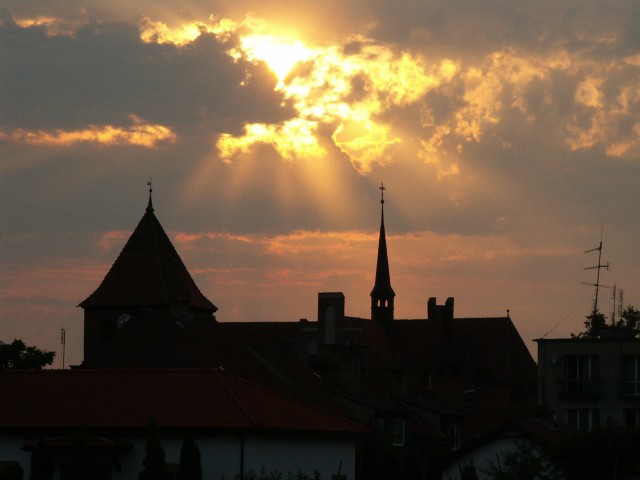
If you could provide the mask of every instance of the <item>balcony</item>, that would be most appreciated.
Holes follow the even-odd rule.
[[[566,379],[558,379],[559,391],[559,396],[564,399],[569,400],[585,400],[602,398],[603,381],[599,379],[586,380]]]

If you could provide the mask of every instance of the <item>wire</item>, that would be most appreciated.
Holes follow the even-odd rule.
[[[544,338],[562,323],[570,316],[574,313],[588,301],[593,297],[590,295],[586,298],[578,305],[572,310],[568,313],[549,330],[540,338]]]

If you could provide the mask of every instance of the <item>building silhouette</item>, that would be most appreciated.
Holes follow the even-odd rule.
[[[451,451],[509,419],[529,415],[535,408],[535,385],[536,365],[509,316],[485,318],[455,318],[453,297],[438,305],[436,298],[427,299],[425,319],[396,319],[384,220],[384,188],[381,184],[380,230],[370,318],[347,316],[343,292],[319,292],[317,321],[248,322],[226,322],[216,319],[217,308],[198,289],[156,217],[150,198],[144,215],[101,284],[80,306],[84,309],[85,351],[82,369],[163,368],[218,368],[333,414],[344,416],[370,427],[378,433],[360,449],[358,473],[359,478],[439,478],[441,464]]]

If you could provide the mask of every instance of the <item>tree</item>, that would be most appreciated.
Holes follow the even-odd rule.
[[[202,480],[201,454],[199,448],[191,435],[187,435],[183,442],[180,455],[180,461],[179,480]]]
[[[477,470],[472,460],[471,462],[459,466],[460,476],[460,480],[478,480]]]
[[[500,454],[496,455],[496,462],[490,462],[488,467],[482,471],[488,479],[495,480],[559,480],[565,478],[562,474],[549,460],[540,450],[529,443],[523,443],[518,445],[516,449]]]
[[[581,433],[560,443],[554,448],[549,450],[551,460],[563,472],[566,480],[613,480],[634,479],[640,477],[640,459],[637,454],[640,449],[640,435],[636,432],[620,432],[612,430],[595,429],[587,433]]]
[[[604,328],[606,328],[606,319],[605,315],[600,312],[596,307],[586,318],[584,323],[585,327],[585,331],[582,335],[588,338],[596,338],[600,335],[600,331]]]
[[[606,316],[595,308],[587,317],[584,323],[585,331],[577,335],[578,338],[598,338],[601,334],[603,330],[613,328],[624,328],[628,329],[630,335],[636,338],[640,338],[640,310],[630,304],[621,312],[620,317],[614,324],[608,326]]]
[[[156,424],[151,420],[148,426],[148,439],[145,445],[145,457],[143,460],[144,469],[139,475],[138,480],[165,480],[166,476],[166,472],[165,453],[158,436]]]
[[[634,337],[640,337],[640,310],[631,305],[629,305],[622,311],[621,315],[620,326],[624,326],[630,329]]]
[[[0,370],[9,369],[42,369],[44,366],[52,364],[55,356],[55,352],[49,352],[45,350],[40,350],[34,346],[27,347],[21,339],[14,339],[12,343],[5,343],[0,340]]]

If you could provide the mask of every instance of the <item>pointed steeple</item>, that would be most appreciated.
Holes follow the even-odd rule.
[[[381,221],[378,250],[375,283],[371,293],[371,316],[372,320],[378,321],[384,328],[390,328],[393,321],[394,301],[395,294],[391,286],[384,222],[384,192],[385,188],[382,183],[379,188],[381,191]]]
[[[154,213],[151,195],[152,189],[149,181],[149,200],[145,213],[116,260],[98,288],[79,305],[85,309],[93,307],[128,308],[135,307],[171,308],[180,307],[212,315],[218,309],[199,290],[163,228]]]

